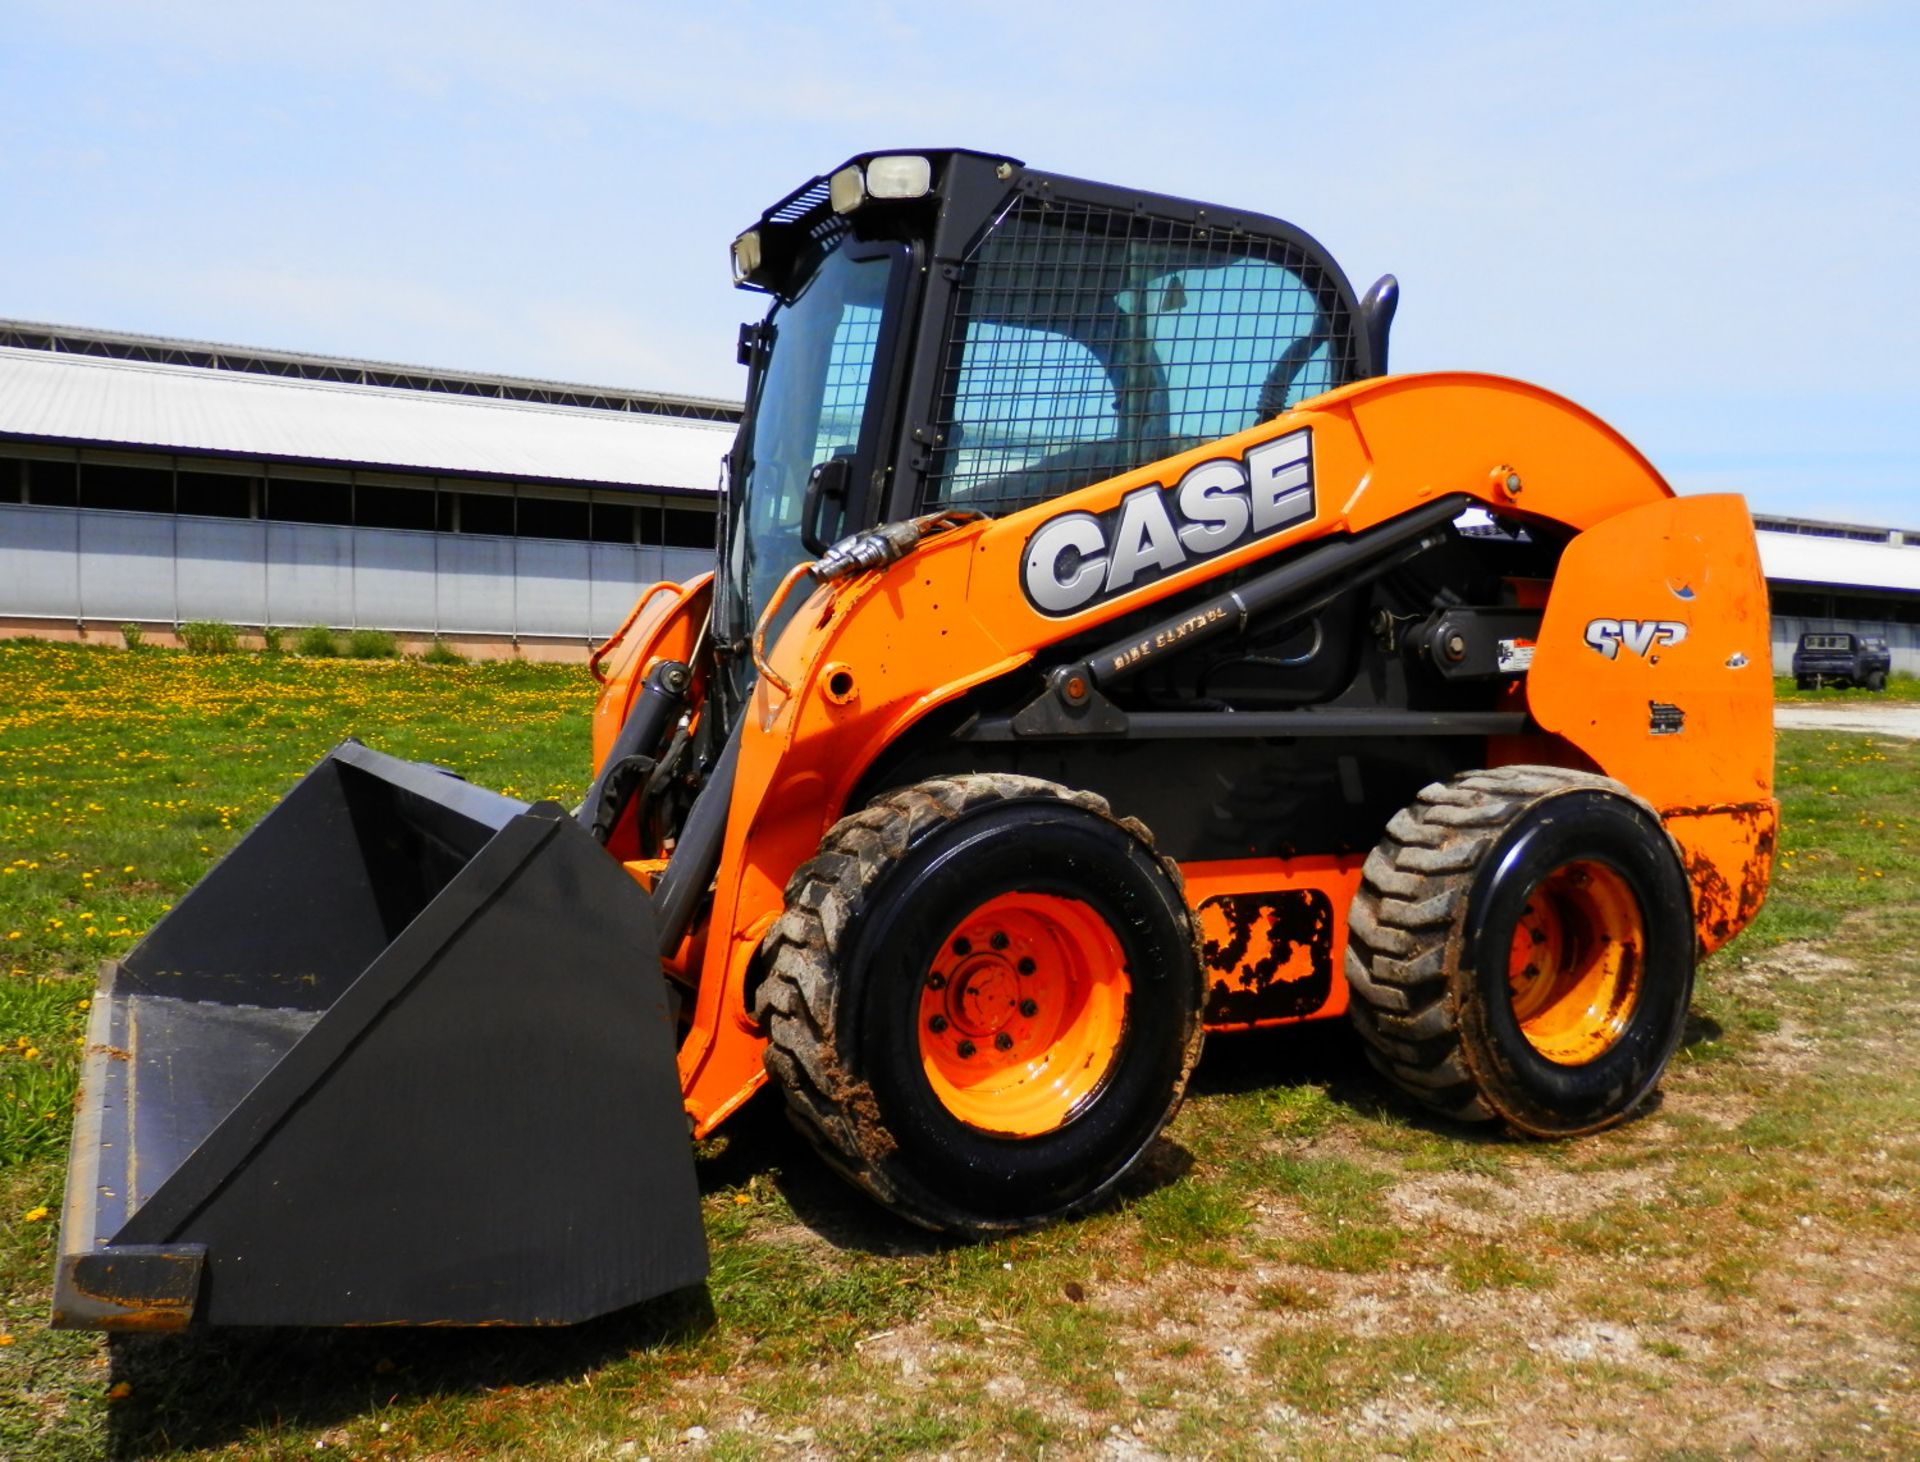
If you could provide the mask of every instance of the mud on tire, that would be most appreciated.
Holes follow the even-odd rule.
[[[1104,799],[1036,779],[1000,773],[935,778],[886,795],[836,825],[787,885],[785,911],[764,940],[752,1011],[768,1032],[767,1070],[785,1094],[790,1119],[830,1164],[885,1206],[925,1227],[971,1234],[1031,1227],[1096,1204],[1132,1168],[1177,1109],[1200,1051],[1202,982],[1196,932],[1174,863],[1158,856],[1143,824],[1114,817]],[[1097,1079],[1056,1119],[1045,1115],[1014,1131],[993,1130],[936,1085],[935,1054],[928,1037],[927,991],[964,976],[951,951],[969,944],[953,935],[998,901],[1082,907],[1109,930],[1120,965],[1112,1031]],[[987,969],[978,983],[999,979],[1017,998],[1025,989],[1008,970]],[[1001,1035],[981,1027],[982,1055]],[[1012,1016],[1004,1047],[1018,1058]]]
[[[1690,887],[1670,838],[1652,809],[1610,778],[1553,767],[1517,766],[1465,773],[1428,787],[1389,823],[1386,836],[1369,856],[1350,913],[1347,961],[1351,1019],[1376,1067],[1413,1099],[1459,1120],[1504,1122],[1535,1136],[1566,1136],[1602,1129],[1628,1116],[1654,1088],[1680,1038],[1691,994],[1695,948]]]

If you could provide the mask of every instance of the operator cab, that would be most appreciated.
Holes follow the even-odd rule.
[[[741,329],[740,360],[750,368],[746,412],[732,452],[716,622],[722,645],[744,642],[782,575],[846,533],[924,513],[957,508],[996,516],[1037,504],[1267,420],[1307,398],[1383,372],[1396,289],[1389,276],[1360,300],[1334,260],[1305,232],[1274,218],[1033,171],[1011,158],[950,150],[863,154],[787,196],[732,244],[736,285],[774,297],[764,321]]]

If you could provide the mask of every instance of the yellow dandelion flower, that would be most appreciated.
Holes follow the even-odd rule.
[[[49,1215],[49,1209],[44,1205],[40,1205],[26,1211],[23,1215],[23,1221],[29,1223],[44,1221]]]

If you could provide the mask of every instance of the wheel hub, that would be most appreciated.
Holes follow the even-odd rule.
[[[1624,1032],[1639,997],[1643,977],[1646,937],[1640,905],[1623,877],[1607,864],[1579,860],[1557,868],[1534,886],[1515,926],[1509,950],[1507,978],[1514,1016],[1524,1038],[1544,1059],[1565,1065],[1583,1065],[1602,1056]]]
[[[936,1096],[955,1116],[987,1131],[1031,1137],[1057,1129],[1103,1084],[1123,1036],[1129,979],[1116,937],[1103,919],[1083,902],[1044,895],[1018,893],[999,896],[975,909],[947,936],[923,980],[918,1023],[923,1066]]]

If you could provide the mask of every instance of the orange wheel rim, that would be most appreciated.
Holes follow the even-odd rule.
[[[1623,1033],[1640,997],[1645,968],[1645,926],[1638,900],[1624,878],[1610,866],[1590,861],[1573,861],[1554,870],[1533,889],[1514,929],[1507,972],[1514,1016],[1526,1041],[1541,1057],[1561,1065],[1584,1065],[1605,1053]]]
[[[1062,1127],[1103,1085],[1115,1063],[1125,1029],[1130,980],[1118,940],[1106,920],[1081,901],[1031,893],[1009,893],[982,903],[949,931],[923,976],[917,1023],[924,1073],[936,1097],[953,1116],[977,1128],[1000,1135],[1037,1136]]]

